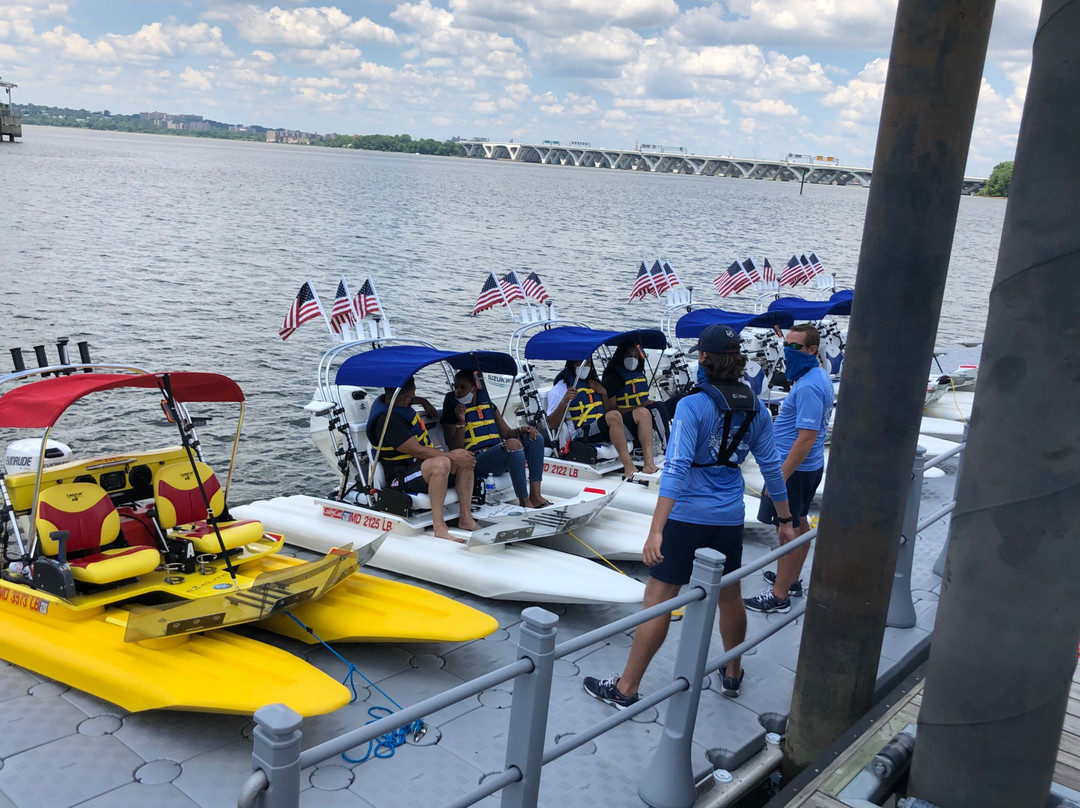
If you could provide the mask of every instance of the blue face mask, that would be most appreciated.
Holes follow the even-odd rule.
[[[785,347],[784,351],[785,363],[785,374],[788,380],[794,382],[810,370],[819,365],[818,359],[816,355],[812,355],[792,348]]]

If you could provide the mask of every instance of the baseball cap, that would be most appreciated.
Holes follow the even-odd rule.
[[[699,336],[698,343],[691,353],[702,350],[711,354],[735,354],[740,352],[741,341],[738,335],[730,326],[723,324],[713,324],[702,330]]]

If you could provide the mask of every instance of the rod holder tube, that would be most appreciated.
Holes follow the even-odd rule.
[[[49,364],[46,353],[45,345],[38,345],[33,348],[38,366],[40,368],[47,367]]]
[[[690,587],[703,589],[706,596],[687,605],[673,675],[674,680],[684,679],[689,686],[670,698],[663,732],[656,752],[638,785],[638,796],[652,808],[690,808],[697,797],[691,759],[691,746],[723,572],[725,556],[710,547],[696,551]]]
[[[15,372],[20,372],[26,369],[22,348],[15,347],[10,349],[10,352]]]

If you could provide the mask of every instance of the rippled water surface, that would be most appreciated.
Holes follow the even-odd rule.
[[[355,289],[371,273],[397,329],[448,347],[505,349],[511,325],[503,309],[467,316],[487,271],[537,270],[562,313],[600,327],[656,326],[660,310],[656,303],[625,302],[642,254],[667,256],[698,299],[719,303],[710,281],[735,258],[767,256],[778,266],[793,252],[814,250],[845,286],[854,281],[867,195],[864,189],[807,186],[802,197],[796,184],[618,172],[171,137],[26,127],[22,144],[0,144],[0,171],[6,190],[0,197],[0,317],[4,348],[54,342],[56,336],[90,340],[95,360],[133,363],[153,369],[219,370],[236,378],[249,398],[233,501],[329,488],[331,476],[309,439],[302,405],[310,399],[317,357],[329,342],[325,326],[310,322],[283,343],[276,332],[302,280],[310,277],[328,307],[342,273]],[[962,198],[937,344],[981,336],[1005,207],[1001,200]],[[129,397],[93,411],[112,441],[152,426],[166,435],[153,409],[132,410]],[[202,434],[221,458],[230,428],[220,417]],[[57,438],[84,438],[74,413],[56,429]]]

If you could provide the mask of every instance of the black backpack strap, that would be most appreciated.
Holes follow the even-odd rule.
[[[748,430],[759,409],[757,400],[749,386],[739,382],[728,382],[715,385],[706,383],[693,392],[703,392],[711,398],[719,411],[723,424],[721,443],[716,460],[711,463],[692,463],[693,468],[720,465],[731,468],[737,468],[740,464],[730,461]],[[747,414],[733,436],[730,433],[734,411]]]

